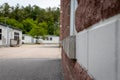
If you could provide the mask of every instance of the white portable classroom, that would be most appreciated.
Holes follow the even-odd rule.
[[[45,39],[43,40],[40,39],[40,42],[46,44],[59,44],[59,36],[49,35],[45,36]]]
[[[22,43],[22,31],[18,29],[15,29],[14,27],[3,24],[0,24],[0,46],[20,46]]]
[[[35,44],[36,43],[36,39],[29,35],[25,34],[23,34],[22,39],[22,43],[25,44]]]

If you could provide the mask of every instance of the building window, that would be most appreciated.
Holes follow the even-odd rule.
[[[0,40],[2,40],[2,29],[0,29]]]
[[[50,37],[50,40],[52,40],[52,37]]]
[[[14,40],[19,40],[19,34],[20,33],[14,32]]]
[[[2,29],[0,29],[0,33],[2,33]]]

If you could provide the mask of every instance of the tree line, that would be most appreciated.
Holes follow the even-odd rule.
[[[14,7],[15,6],[11,6],[7,3],[3,3],[5,4],[0,5],[0,23],[2,23],[10,25],[20,29],[23,31],[23,34],[28,34],[35,37],[36,36],[52,35],[59,35],[59,25],[60,9],[57,7],[52,8],[50,7],[45,9],[38,7],[40,6],[35,5],[33,6],[29,5],[25,7],[18,4]]]

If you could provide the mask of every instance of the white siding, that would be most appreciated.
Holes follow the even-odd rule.
[[[35,44],[37,39],[35,38],[33,38],[33,43]]]
[[[21,41],[24,43],[29,44],[33,43],[33,38],[31,36],[27,35],[22,35],[24,36],[24,40]]]
[[[54,43],[59,43],[59,37],[52,37],[53,44]]]
[[[98,80],[115,80],[116,75],[115,70],[116,72],[115,67],[116,69],[115,62],[115,43],[116,39],[115,36],[116,38],[115,34],[116,30],[116,26],[115,22],[117,21],[111,21],[111,22],[101,25],[96,28],[90,30],[89,33],[89,53],[88,51],[89,55],[89,64],[88,68],[90,69],[88,69],[91,74],[94,75],[95,79]]]
[[[53,44],[51,43],[55,44],[58,44],[59,42],[59,37],[57,36],[45,36],[48,37],[48,40],[40,40],[41,43],[48,43]],[[52,40],[49,39],[52,38]]]
[[[87,46],[88,48],[88,44],[87,41],[88,35],[86,30],[85,30],[81,32],[76,35],[76,40],[77,42],[76,47],[77,45],[76,50],[76,56],[77,60],[81,65],[87,69],[88,60],[87,56],[88,58],[87,48],[88,50]]]
[[[7,32],[8,34],[7,44],[10,45],[10,39],[15,39],[11,37],[15,34],[12,34],[13,29],[10,28],[9,27]]]
[[[20,41],[20,46],[22,42],[21,43],[22,35],[22,31],[16,30],[11,28],[7,26],[8,27],[0,25],[0,27],[2,30],[2,40],[0,40],[0,45],[3,46],[10,46],[10,40],[13,39],[14,39],[14,32],[15,32],[19,33]]]
[[[2,28],[2,40],[0,40],[0,45],[3,46],[7,46],[7,27],[5,27],[1,25],[0,26],[1,30]]]
[[[118,28],[118,41],[117,39],[118,43],[118,50],[117,48],[118,52],[117,51],[118,59],[118,66],[117,64],[118,71],[117,69],[118,73],[118,76],[117,74],[118,78],[117,80],[120,80],[120,18],[119,20],[119,24],[117,30]]]
[[[88,71],[95,79],[96,80],[120,80],[120,15],[118,15],[111,18],[96,24],[93,26],[83,31],[78,33],[76,36],[76,54],[77,62],[88,70]]]

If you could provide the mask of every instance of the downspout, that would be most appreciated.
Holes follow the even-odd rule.
[[[71,36],[76,34],[75,23],[75,12],[78,6],[78,4],[77,0],[71,0],[70,7],[70,36]]]

